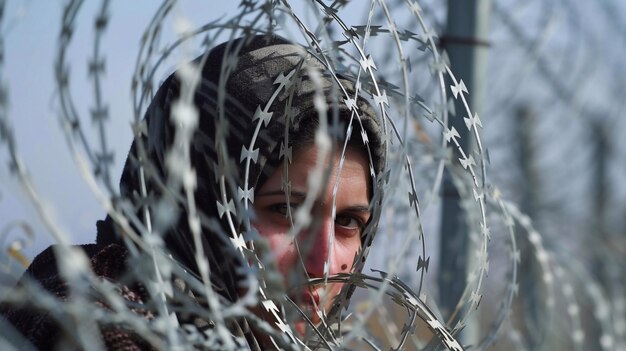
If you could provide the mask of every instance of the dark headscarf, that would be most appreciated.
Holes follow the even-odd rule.
[[[194,103],[199,113],[198,126],[192,137],[189,153],[190,161],[197,178],[195,201],[201,217],[203,244],[210,268],[211,282],[222,295],[233,302],[237,297],[237,268],[245,264],[231,241],[240,233],[248,240],[253,239],[246,225],[250,211],[245,212],[246,190],[259,189],[289,152],[284,142],[287,133],[290,140],[302,137],[320,117],[314,100],[316,89],[320,89],[326,101],[329,125],[334,125],[333,120],[343,126],[343,134],[352,114],[354,135],[360,138],[371,160],[370,170],[374,179],[383,170],[385,159],[379,123],[372,108],[355,93],[354,84],[341,76],[335,74],[318,59],[303,48],[278,37],[256,36],[249,38],[242,38],[221,44],[191,63],[198,65],[202,63],[201,80],[195,91]],[[172,113],[172,105],[179,99],[184,82],[174,73],[159,88],[145,114],[145,132],[134,141],[124,168],[120,184],[121,197],[131,201],[140,219],[144,205],[150,208],[154,221],[159,221],[157,203],[169,204],[169,211],[175,211],[177,219],[164,225],[163,237],[166,247],[175,258],[192,272],[197,272],[186,202],[182,201],[180,184],[170,182],[167,155],[173,145],[176,127]],[[99,226],[98,245],[120,241],[121,234],[117,233],[110,217]],[[321,78],[321,86],[311,81],[311,70],[317,71]],[[141,196],[143,172],[148,197]],[[233,211],[230,224],[225,213],[229,210]],[[376,227],[377,217],[369,226]],[[220,179],[225,180],[220,190]],[[256,135],[258,123],[262,124]],[[247,165],[247,188],[245,179]]]

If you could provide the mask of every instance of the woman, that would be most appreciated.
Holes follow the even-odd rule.
[[[177,266],[167,278],[175,281],[175,291],[167,297],[181,326],[203,331],[219,330],[223,322],[234,340],[222,340],[213,345],[220,348],[237,345],[253,349],[287,346],[311,335],[311,326],[321,330],[315,335],[324,337],[352,291],[347,285],[322,283],[328,276],[360,270],[377,225],[381,192],[375,178],[384,169],[385,155],[379,124],[370,106],[360,98],[349,80],[333,74],[331,69],[300,47],[277,37],[257,36],[223,43],[193,62],[199,70],[201,79],[194,83],[184,68],[167,79],[159,89],[147,111],[142,132],[134,142],[123,170],[115,220],[110,216],[99,222],[96,244],[83,246],[97,277],[116,283],[123,298],[136,304],[133,311],[151,320],[161,313],[152,303],[158,294],[146,287],[147,281],[135,264],[146,248],[130,234],[130,227],[171,256]],[[3,314],[37,348],[48,348],[52,345],[73,345],[71,331],[63,330],[50,315],[41,312],[9,307]],[[53,250],[49,248],[36,258],[23,279],[34,278],[58,298],[68,300],[68,290],[57,269]],[[103,343],[108,349],[165,347],[124,325],[99,325]],[[246,303],[249,315],[221,318],[209,295],[203,295],[195,282],[206,278],[224,306],[232,305],[253,295],[256,303]],[[198,310],[183,308],[192,295]],[[248,279],[254,275],[262,278],[258,287]],[[129,224],[119,222],[121,212],[130,219]],[[269,331],[263,320],[275,329]],[[189,96],[189,104],[181,103]],[[107,304],[97,300],[107,310]]]

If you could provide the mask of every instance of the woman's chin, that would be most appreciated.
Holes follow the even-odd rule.
[[[320,313],[312,306],[308,305],[306,306],[301,306],[300,308],[306,315],[309,320],[308,321],[301,317],[294,321],[292,325],[293,325],[296,332],[297,336],[301,337],[305,337],[307,332],[310,333],[312,328],[315,326],[319,326],[321,322],[321,318]]]
[[[307,324],[305,321],[298,321],[294,323],[294,328],[298,337],[302,338],[304,337],[306,332]]]

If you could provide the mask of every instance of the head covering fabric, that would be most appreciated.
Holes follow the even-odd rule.
[[[355,99],[358,116],[354,116],[353,129],[358,132],[361,125],[368,141],[372,173],[378,175],[384,170],[385,152],[380,124],[370,105],[356,94],[353,83],[339,75],[333,74],[325,64],[302,47],[275,36],[255,36],[236,39],[219,45],[191,63],[197,65],[202,64],[202,77],[194,95],[194,103],[199,113],[199,125],[193,136],[189,152],[191,163],[197,178],[195,200],[201,216],[203,244],[210,268],[211,282],[220,294],[234,302],[237,298],[237,269],[245,264],[230,241],[234,234],[223,216],[224,199],[233,200],[236,231],[246,234],[244,223],[249,214],[244,209],[241,191],[259,188],[283,160],[285,153],[285,134],[297,136],[301,126],[319,118],[315,103],[315,91],[321,91],[326,101],[329,118],[336,115],[345,126],[355,108],[348,105],[346,95]],[[154,213],[160,211],[153,203],[169,204],[168,210],[176,214],[174,221],[164,224],[163,237],[166,248],[174,258],[192,272],[197,272],[186,204],[181,200],[180,187],[169,187],[168,151],[173,147],[176,126],[172,116],[172,106],[179,99],[183,82],[176,74],[172,74],[160,86],[146,112],[144,120],[146,133],[135,139],[126,161],[120,183],[120,197],[132,203],[138,216],[146,205]],[[100,223],[97,241],[101,245],[120,241],[122,235],[109,216],[106,221]],[[317,86],[309,76],[314,70],[320,74],[322,84]],[[145,177],[147,199],[140,195],[142,187],[141,172]],[[225,187],[220,189],[219,179],[224,179]],[[253,162],[245,163],[245,157],[250,157]],[[246,173],[248,189],[244,189]],[[157,223],[160,216],[152,216]],[[261,129],[254,128],[261,122]]]

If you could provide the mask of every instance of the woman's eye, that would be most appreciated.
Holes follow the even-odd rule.
[[[293,214],[297,209],[297,205],[292,203],[288,205],[287,203],[278,203],[280,204],[275,204],[270,207],[271,211],[282,215],[286,217],[287,217],[290,211],[293,216]],[[287,208],[290,207],[290,210]]]
[[[358,219],[352,216],[346,215],[337,215],[335,219],[335,223],[340,226],[347,228],[354,229],[360,229],[362,225],[361,221]]]

